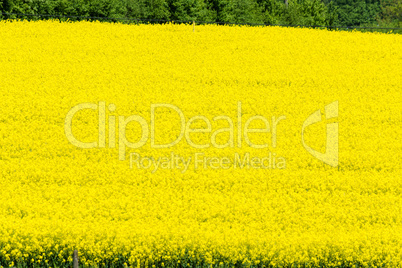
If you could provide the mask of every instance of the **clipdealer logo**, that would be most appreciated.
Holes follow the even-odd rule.
[[[302,143],[305,149],[312,155],[316,158],[333,167],[338,166],[339,158],[339,127],[337,122],[331,123],[327,123],[326,128],[326,149],[325,153],[318,152],[307,145],[304,140],[304,134],[305,128],[318,122],[322,121],[321,114],[321,110],[317,110],[309,116],[304,122],[302,128]],[[325,114],[326,120],[338,117],[338,100],[325,106]]]
[[[133,115],[126,117],[122,115],[118,116],[118,142],[116,139],[116,115],[110,115],[106,118],[106,102],[99,102],[98,104],[92,103],[84,103],[74,106],[67,114],[64,125],[66,137],[70,143],[79,148],[89,149],[90,148],[106,148],[106,135],[108,136],[108,148],[115,148],[117,142],[119,150],[119,160],[125,160],[126,148],[136,149],[142,147],[149,141],[152,148],[157,149],[174,147],[177,144],[184,138],[189,146],[198,149],[202,149],[212,147],[221,149],[236,146],[241,149],[243,138],[248,147],[260,149],[269,147],[269,143],[256,144],[251,141],[249,137],[249,133],[265,133],[272,132],[271,146],[275,148],[277,144],[277,125],[287,117],[283,116],[273,116],[269,119],[260,115],[252,116],[243,124],[241,101],[237,104],[237,126],[229,116],[225,115],[215,116],[212,121],[226,121],[230,127],[213,130],[211,120],[202,115],[195,116],[186,121],[183,111],[174,105],[162,103],[158,104],[151,104],[150,119],[150,127],[143,116]],[[155,111],[161,108],[167,109],[177,113],[180,118],[180,134],[176,139],[166,144],[156,144],[155,140],[156,126]],[[86,109],[98,110],[98,141],[88,142],[84,142],[80,141],[73,136],[72,125],[73,117],[79,112]],[[126,138],[126,131],[127,125],[132,122],[136,122],[141,126],[142,134],[136,142],[130,141]],[[191,133],[210,133],[210,143],[204,144],[197,144],[191,138]],[[229,138],[225,144],[217,143],[217,136],[224,132],[229,133]],[[253,121],[261,121],[265,126],[265,128],[251,128],[250,125]],[[205,128],[193,128],[192,125],[195,121],[203,121],[207,127]],[[110,112],[114,112],[117,107],[113,104],[109,104],[107,108]],[[108,134],[106,134],[106,127],[108,123]],[[237,127],[237,135],[234,134]]]
[[[241,148],[243,141],[251,148],[258,149],[262,149],[270,147],[276,148],[277,144],[277,131],[279,123],[287,118],[283,115],[269,118],[261,115],[256,115],[249,117],[243,125],[243,119],[241,102],[238,102],[237,109],[237,116],[236,121],[232,120],[228,115],[222,115],[216,116],[211,120],[201,114],[190,118],[186,121],[183,111],[175,105],[163,103],[151,104],[150,115],[150,125],[143,116],[138,115],[122,116],[110,115],[106,116],[106,112],[114,112],[117,106],[113,104],[106,106],[106,102],[100,101],[98,104],[94,103],[82,103],[77,105],[70,109],[66,116],[64,127],[66,136],[69,142],[76,147],[85,149],[94,148],[113,148],[118,147],[119,155],[119,160],[126,160],[126,148],[135,149],[142,147],[149,141],[152,149],[170,148],[175,146],[184,139],[190,147],[201,149],[212,147],[220,149],[237,147]],[[316,158],[329,165],[334,167],[338,165],[338,123],[331,123],[327,124],[326,132],[327,136],[325,153],[317,152],[305,143],[304,138],[304,132],[307,127],[321,121],[321,111],[318,110],[313,113],[304,121],[301,132],[302,144],[306,150]],[[180,119],[180,132],[177,138],[166,144],[157,144],[155,141],[156,126],[155,111],[159,109],[168,109],[172,112],[176,112]],[[98,141],[88,142],[83,142],[74,137],[72,127],[73,117],[81,111],[88,109],[98,111]],[[126,136],[127,125],[132,122],[137,122],[141,128],[141,137],[136,141],[129,141]],[[268,133],[271,132],[271,141],[269,145],[268,142],[257,144],[252,142],[249,137],[249,133]],[[334,118],[338,116],[338,100],[325,106],[326,119]],[[210,143],[202,144],[195,143],[191,138],[191,133],[210,133]],[[226,121],[229,127],[213,130],[211,121]],[[225,144],[217,143],[217,136],[225,132],[229,133],[229,137]],[[250,125],[253,121],[259,121],[263,123],[264,128],[251,128]],[[197,121],[203,121],[207,128],[193,128],[192,124]],[[134,152],[136,159],[139,159],[139,155]],[[133,158],[130,154],[130,166]],[[105,129],[108,124],[108,134]],[[117,121],[118,123],[117,132],[116,131],[116,126]],[[273,155],[269,152],[270,158]],[[152,161],[152,157],[147,160]]]

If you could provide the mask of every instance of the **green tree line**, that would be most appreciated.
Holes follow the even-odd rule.
[[[8,15],[3,13],[35,14],[71,16],[107,17],[118,18],[139,18],[145,20],[201,21],[210,22],[269,24],[296,25],[318,25],[331,26],[335,25],[346,26],[371,26],[402,27],[401,21],[402,15],[402,0],[290,0],[286,1],[280,0],[0,0],[1,19],[17,18],[36,19],[41,18],[16,15]]]

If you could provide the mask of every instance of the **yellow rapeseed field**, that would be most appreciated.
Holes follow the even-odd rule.
[[[129,25],[94,22],[24,21],[0,21],[0,265],[22,267],[71,267],[73,250],[78,249],[81,266],[180,267],[240,267],[402,267],[402,178],[401,174],[402,72],[402,35],[274,27],[202,26],[182,25]]]

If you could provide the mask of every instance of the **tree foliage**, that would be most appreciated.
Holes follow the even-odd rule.
[[[289,0],[286,6],[283,0],[0,0],[0,9],[2,13],[40,14],[55,16],[79,16],[123,18],[127,17],[148,20],[202,21],[213,22],[238,23],[271,24],[302,25],[332,25],[349,26],[372,25],[383,25],[400,27],[402,14],[402,0]],[[44,17],[31,17],[19,15],[3,15],[2,18],[21,18],[40,19]]]

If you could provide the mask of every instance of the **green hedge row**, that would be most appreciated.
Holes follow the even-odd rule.
[[[138,18],[152,20],[167,20],[221,22],[268,24],[302,25],[351,26],[369,25],[398,27],[402,16],[400,12],[402,0],[344,0],[288,0],[288,6],[281,0],[0,0],[0,18],[4,19],[15,18],[24,18],[35,19],[40,18],[17,15],[6,15],[5,13],[59,15],[124,18]]]

